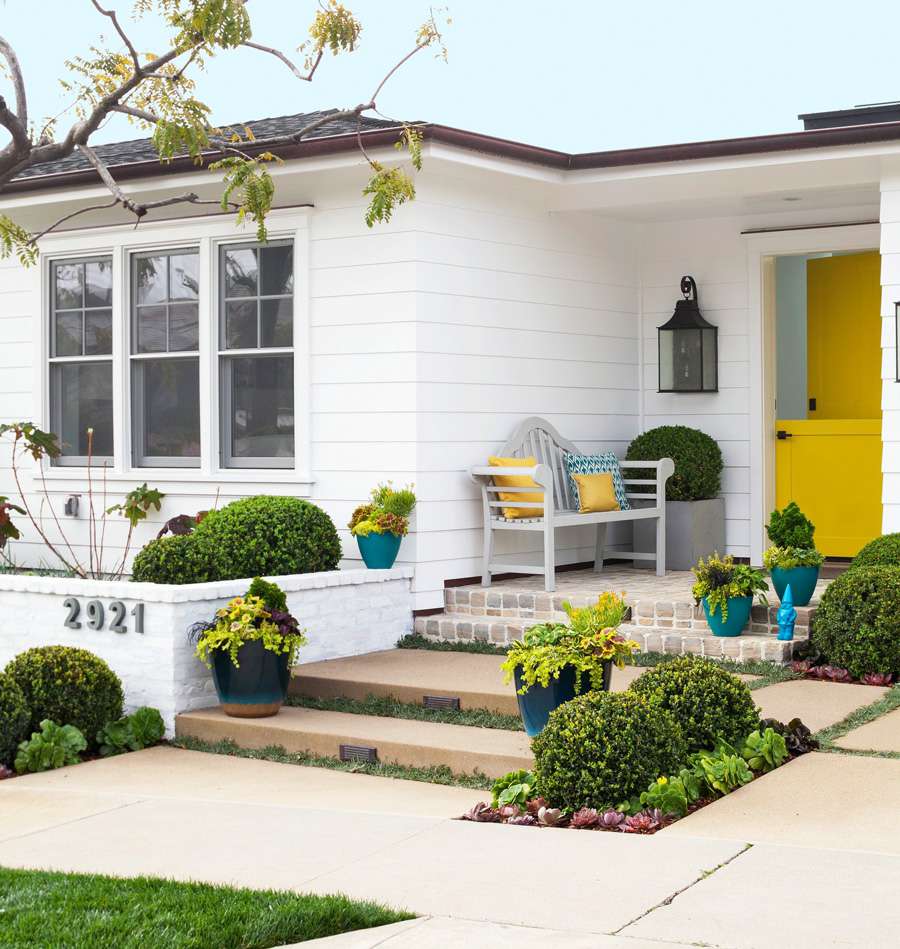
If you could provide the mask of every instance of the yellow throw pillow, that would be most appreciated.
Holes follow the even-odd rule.
[[[598,473],[596,474],[574,474],[573,477],[578,489],[579,509],[581,513],[602,512],[620,510],[620,506],[616,498],[612,473]]]
[[[530,475],[496,475],[493,479],[496,487],[540,487]],[[490,467],[534,467],[538,462],[535,457],[517,458],[507,458],[492,456],[488,459]],[[544,493],[540,491],[536,493],[498,492],[497,496],[500,501],[513,502],[544,502]],[[502,516],[509,519],[543,517],[543,507],[537,508],[507,507],[502,509]]]

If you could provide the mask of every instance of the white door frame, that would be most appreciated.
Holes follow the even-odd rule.
[[[875,250],[880,252],[880,223],[819,227],[747,235],[747,255],[749,295],[750,421],[750,558],[752,564],[760,564],[765,543],[765,525],[775,502],[774,483],[775,462],[774,439],[774,302],[772,280],[766,287],[766,271],[771,272],[771,258],[782,255]]]

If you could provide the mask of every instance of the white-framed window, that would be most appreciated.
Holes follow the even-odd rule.
[[[222,468],[287,468],[295,466],[294,321],[294,248],[292,240],[278,240],[264,244],[227,244],[219,246],[219,293],[218,320],[220,399],[220,447]]]
[[[200,467],[201,456],[199,358],[199,253],[197,248],[133,253],[130,262],[130,361],[132,462],[135,467]]]
[[[112,461],[114,453],[113,383],[112,258],[108,256],[52,260],[49,267],[49,411],[50,427],[58,436],[62,453],[54,463],[65,466],[84,466],[88,459],[88,429],[92,430],[91,455],[100,463]]]

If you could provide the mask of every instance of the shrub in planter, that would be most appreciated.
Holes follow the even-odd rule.
[[[779,599],[783,599],[787,586],[790,584],[794,606],[806,606],[810,601],[815,589],[820,567],[824,560],[824,556],[815,549],[814,538],[815,527],[794,501],[781,510],[773,510],[766,528],[771,545],[763,554],[763,564],[770,572],[774,588]]]
[[[591,692],[564,704],[551,713],[548,724],[532,744],[535,760],[535,774],[541,794],[554,806],[576,809],[584,807],[601,809],[613,806],[638,794],[660,775],[675,773],[688,752],[676,718],[659,705],[654,705],[636,693]]]
[[[845,668],[857,679],[871,673],[887,673],[900,674],[900,568],[888,566],[855,567],[833,581],[826,590],[813,619],[811,639],[827,664]]]
[[[720,739],[735,745],[742,745],[746,736],[758,728],[759,714],[746,684],[710,660],[689,656],[683,656],[649,669],[632,683],[629,690],[671,713],[679,724],[690,753],[713,748]]]
[[[256,496],[235,501],[218,510],[209,513],[190,536],[210,546],[215,579],[221,580],[309,573],[336,569],[341,556],[341,545],[333,522],[325,512],[310,502],[292,497]]]
[[[900,567],[900,533],[892,533],[875,538],[862,548],[853,560],[850,569],[854,569],[858,567],[883,566]]]
[[[674,461],[675,470],[666,487],[666,500],[671,501],[691,501],[715,498],[720,492],[723,463],[721,451],[715,440],[704,432],[685,426],[661,426],[638,435],[630,444],[626,453],[626,460],[657,460],[668,457]],[[633,477],[648,477],[649,475],[639,475],[635,473]]]
[[[79,763],[81,753],[87,749],[87,743],[81,731],[73,725],[68,724],[60,726],[53,721],[46,719],[40,723],[40,730],[33,732],[29,740],[21,742],[15,761],[15,768],[18,774],[41,772]]]
[[[371,492],[371,500],[355,509],[347,526],[355,537],[364,563],[371,569],[384,569],[393,566],[403,537],[408,533],[409,519],[416,503],[416,497],[411,485],[396,490],[390,482],[378,484]]]
[[[759,594],[762,602],[766,602],[764,593],[769,589],[763,573],[744,564],[736,564],[731,555],[722,558],[715,554],[705,560],[701,559],[693,571],[696,577],[692,592],[698,605],[702,601],[707,620],[715,635],[724,636],[737,636],[749,620],[754,594]]]
[[[19,742],[23,740],[27,733],[30,717],[24,694],[13,678],[0,672],[0,766],[12,765]]]
[[[29,649],[13,658],[4,672],[17,683],[25,697],[30,714],[27,732],[37,731],[44,719],[75,727],[91,741],[106,723],[121,717],[123,710],[123,691],[120,679],[102,659],[87,650],[68,646],[54,645]]]
[[[207,582],[217,578],[214,573],[208,545],[192,533],[188,534],[165,536],[152,540],[135,556],[132,567],[132,579],[136,581],[171,584],[183,584]]]

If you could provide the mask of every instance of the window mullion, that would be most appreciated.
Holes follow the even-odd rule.
[[[200,240],[198,268],[199,279],[198,296],[199,400],[200,417],[201,469],[208,476],[218,467],[217,453],[218,449],[216,364],[218,345],[213,342],[218,340],[217,309],[213,302],[217,299],[216,250],[211,237]]]

